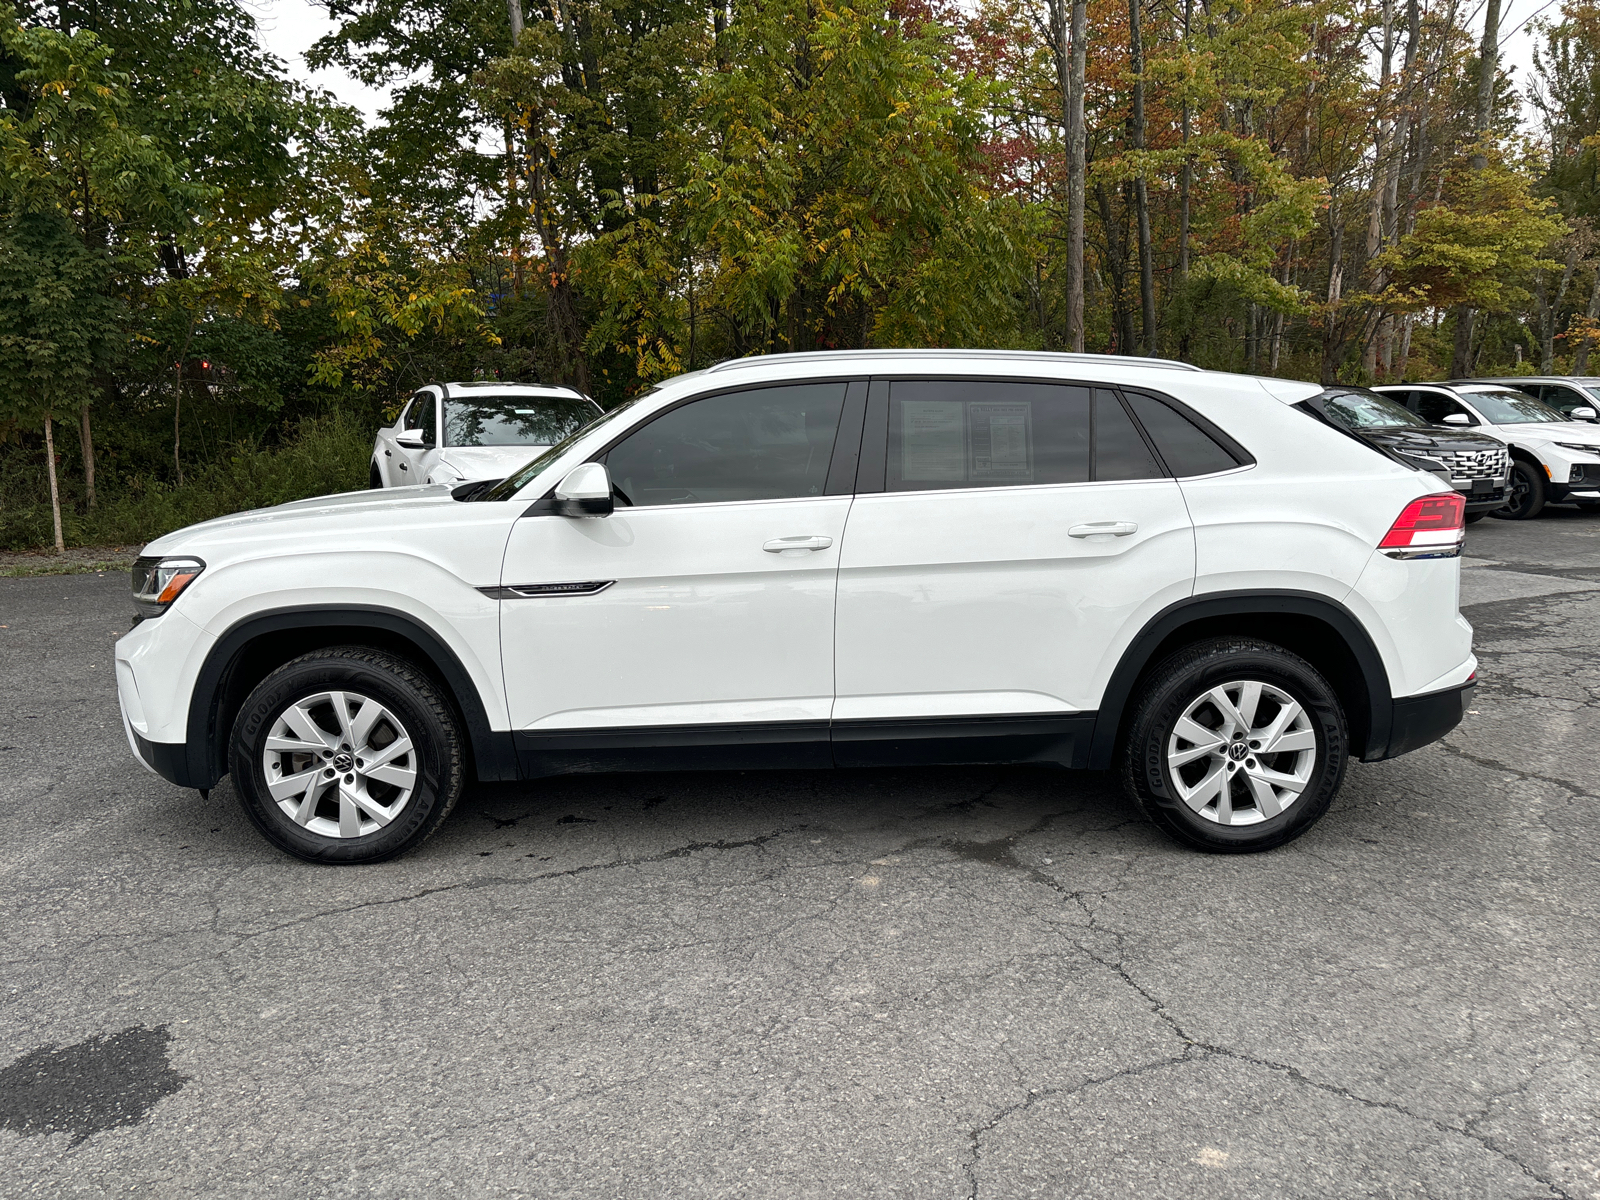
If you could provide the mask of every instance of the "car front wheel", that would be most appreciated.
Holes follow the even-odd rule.
[[[1334,690],[1309,663],[1277,645],[1243,638],[1220,638],[1190,645],[1159,663],[1145,679],[1124,744],[1123,776],[1126,792],[1147,818],[1181,842],[1218,853],[1256,852],[1281,845],[1304,833],[1326,812],[1342,782],[1349,754],[1345,716]]]
[[[1493,511],[1492,515],[1500,519],[1521,520],[1530,519],[1539,515],[1546,503],[1545,477],[1542,469],[1520,460],[1512,463],[1507,503],[1502,507]]]
[[[309,653],[276,669],[252,691],[236,719],[230,745],[230,772],[247,815],[267,838],[286,852],[308,861],[345,864],[378,862],[417,846],[439,827],[465,787],[464,749],[454,713],[435,683],[408,661],[363,647],[336,647]]]

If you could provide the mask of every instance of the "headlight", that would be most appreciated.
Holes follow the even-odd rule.
[[[136,560],[131,575],[134,605],[141,619],[161,615],[205,568],[203,560],[188,556],[166,557],[142,557]]]
[[[1566,449],[1600,457],[1600,446],[1582,444],[1555,442],[1554,444]]]

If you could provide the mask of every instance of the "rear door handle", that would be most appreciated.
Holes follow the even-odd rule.
[[[788,551],[814,551],[826,549],[832,545],[832,537],[818,535],[796,536],[768,540],[763,545],[763,550],[770,553],[782,553]]]
[[[1068,531],[1069,536],[1076,538],[1113,537],[1120,537],[1137,533],[1138,523],[1123,521],[1121,522],[1101,522],[1081,524],[1070,527]]]

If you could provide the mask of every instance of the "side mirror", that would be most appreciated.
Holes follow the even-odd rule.
[[[558,515],[577,518],[608,517],[614,510],[611,481],[606,466],[600,463],[583,463],[572,469],[557,486],[555,492],[555,510]]]
[[[1458,413],[1454,413],[1444,417],[1441,423],[1456,426],[1470,426],[1472,423],[1471,419],[1466,414]]]
[[[406,430],[396,435],[395,440],[396,445],[408,449],[425,449],[429,447],[429,443],[425,441],[423,435],[420,430]]]
[[[1571,409],[1568,415],[1572,420],[1595,421],[1600,415],[1593,407],[1584,406]]]

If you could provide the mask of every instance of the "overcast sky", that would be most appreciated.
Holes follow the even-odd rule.
[[[370,123],[387,100],[387,92],[366,88],[341,70],[307,71],[302,54],[321,36],[335,28],[325,8],[305,0],[241,0],[256,15],[264,45],[287,63],[293,76],[332,92],[336,97],[362,111]],[[1505,67],[1514,69],[1512,77],[1516,88],[1525,95],[1532,62],[1529,18],[1540,15],[1554,16],[1560,9],[1559,0],[1508,0],[1502,5],[1503,55]]]

